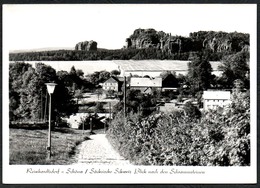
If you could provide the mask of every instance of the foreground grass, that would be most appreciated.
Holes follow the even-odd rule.
[[[52,156],[50,160],[47,159],[47,150],[46,150],[48,135],[48,130],[39,130],[17,129],[10,129],[9,141],[10,139],[9,148],[10,164],[31,164],[42,165],[46,164],[59,165],[63,165],[70,164],[75,162],[74,156],[76,153],[76,147],[83,141],[88,139],[89,133],[82,134],[82,131],[68,128],[63,128],[61,129],[57,129],[52,131]]]

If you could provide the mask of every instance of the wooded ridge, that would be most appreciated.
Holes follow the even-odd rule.
[[[121,49],[112,50],[100,48],[97,47],[97,42],[90,40],[91,44],[95,44],[95,48],[91,48],[87,46],[81,45],[87,43],[81,42],[77,43],[74,50],[56,50],[32,52],[10,53],[9,60],[12,61],[71,61],[94,60],[127,60],[131,59],[136,60],[151,59],[188,60],[193,53],[196,52],[207,51],[210,55],[210,60],[215,61],[222,59],[223,56],[243,51],[249,52],[250,43],[249,38],[250,40],[249,34],[245,33],[233,32],[229,33],[220,31],[219,32],[213,31],[201,31],[190,33],[189,37],[177,36],[172,36],[171,34],[161,31],[157,31],[153,29],[137,29],[126,39],[125,44]]]

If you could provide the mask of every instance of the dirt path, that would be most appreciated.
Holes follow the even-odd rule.
[[[77,164],[81,164],[102,165],[130,165],[129,161],[126,160],[122,157],[116,152],[108,141],[105,134],[96,134],[90,136],[90,140],[87,140],[82,143],[79,147],[80,151],[79,152],[76,156],[77,162]]]

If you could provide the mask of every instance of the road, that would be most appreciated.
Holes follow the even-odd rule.
[[[90,140],[87,140],[82,143],[79,147],[79,152],[76,156],[77,164],[81,164],[100,165],[131,165],[129,161],[125,159],[116,152],[108,141],[105,134],[95,134],[90,136]]]

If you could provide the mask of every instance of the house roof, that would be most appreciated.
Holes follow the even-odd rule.
[[[162,78],[138,78],[132,77],[130,81],[130,86],[133,87],[162,87]]]
[[[208,99],[206,100],[213,99],[211,100],[218,99],[216,100],[221,99],[224,100],[222,99],[229,100],[231,98],[231,94],[230,91],[204,91],[203,94],[203,99]]]
[[[178,81],[174,75],[170,74],[168,75],[163,79],[162,83],[162,87],[167,88],[178,88],[179,86]]]
[[[110,77],[109,79],[104,82],[105,83],[118,83],[120,81],[114,77]]]

